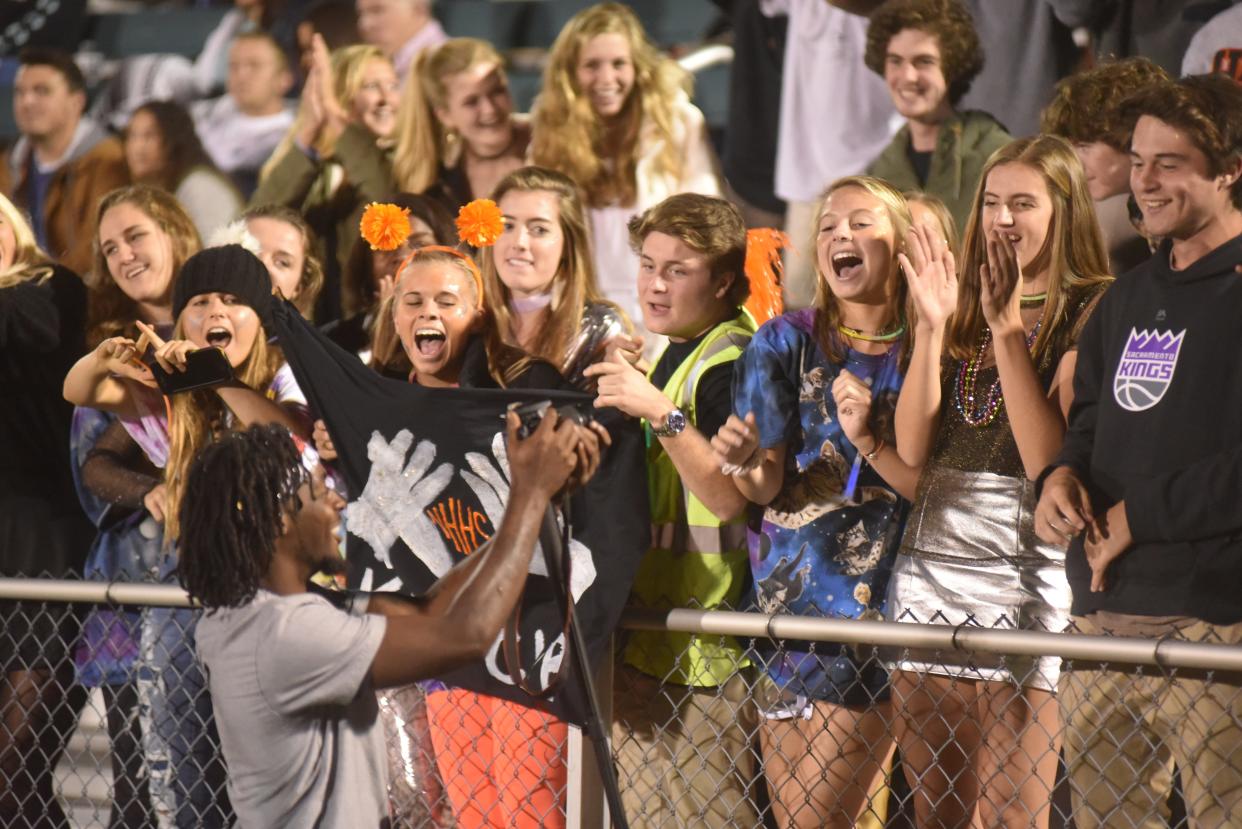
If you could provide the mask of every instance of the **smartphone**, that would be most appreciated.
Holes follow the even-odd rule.
[[[152,362],[150,368],[161,391],[166,395],[170,395],[220,385],[234,380],[233,368],[223,350],[213,347],[208,347],[189,352],[186,356],[186,368],[184,372],[177,371],[165,372],[158,362]]]

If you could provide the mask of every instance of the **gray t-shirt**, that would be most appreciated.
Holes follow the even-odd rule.
[[[248,605],[203,615],[197,627],[197,651],[207,673],[217,725],[228,770],[228,791],[241,827],[351,827],[377,829],[387,823],[386,768],[383,731],[368,673],[386,628],[386,619],[376,615],[350,616],[310,593],[282,597],[262,589]]]

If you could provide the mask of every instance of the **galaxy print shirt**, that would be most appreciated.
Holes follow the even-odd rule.
[[[860,467],[852,499],[846,497],[847,484],[857,453],[838,425],[831,386],[843,367],[870,384],[873,390],[872,430],[892,446],[894,440],[893,417],[902,378],[897,365],[900,340],[886,354],[868,355],[849,350],[842,364],[824,354],[814,337],[815,308],[775,317],[760,328],[734,370],[734,412],[740,417],[754,413],[762,447],[786,444],[786,467],[783,488],[767,507],[752,511],[747,542],[754,585],[754,603],[761,612],[844,618],[883,619],[887,582],[909,507],[864,460]],[[769,674],[782,689],[818,700],[846,696],[844,686],[853,683],[857,669],[842,646],[805,644],[807,651],[783,650],[767,660]]]

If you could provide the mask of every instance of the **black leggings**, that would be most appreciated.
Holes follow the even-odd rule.
[[[63,660],[57,668],[43,667],[7,671],[0,682],[0,825],[13,829],[60,829],[69,825],[54,792],[54,772],[86,699],[86,689],[73,684],[73,667]]]
[[[138,709],[138,694],[136,684],[132,682],[123,685],[103,687],[108,732],[111,746],[110,756],[113,775],[113,803],[109,829],[144,829],[156,824],[151,806]]]

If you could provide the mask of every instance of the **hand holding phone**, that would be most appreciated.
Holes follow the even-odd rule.
[[[185,340],[164,341],[151,327],[139,322],[138,326],[146,340],[150,342],[154,350],[155,361],[151,366],[151,370],[160,389],[165,395],[169,395],[228,383],[234,379],[233,369],[224,352],[216,347],[199,348]]]

